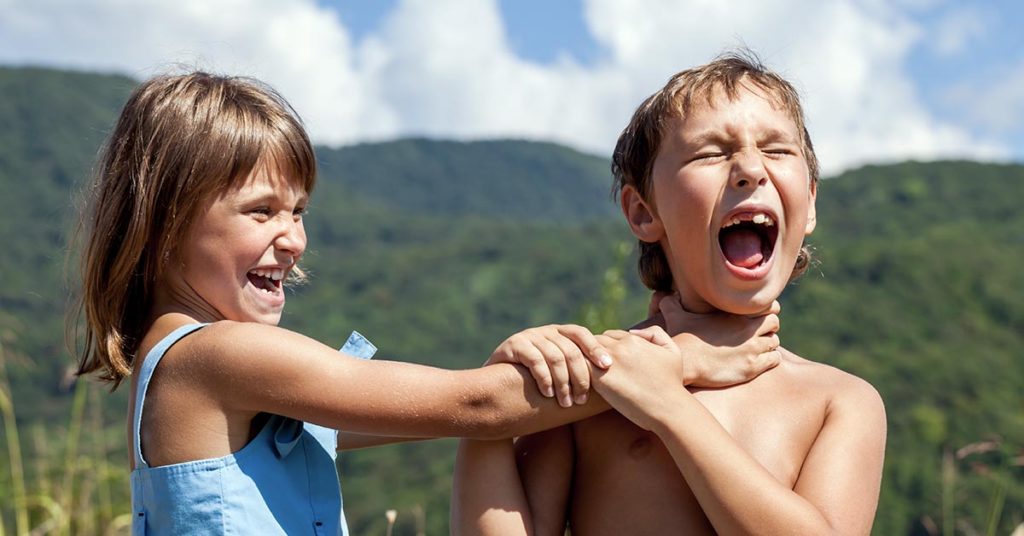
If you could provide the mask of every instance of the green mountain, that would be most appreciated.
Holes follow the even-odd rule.
[[[1024,213],[1016,207],[1024,195],[1024,166],[954,162],[912,163],[864,167],[820,183],[815,267],[784,294],[782,336],[787,346],[801,355],[837,365],[873,382],[886,400],[890,425],[884,489],[875,528],[877,534],[928,534],[947,526],[959,532],[1007,534],[1024,519],[1024,294]],[[311,245],[305,262],[313,280],[292,295],[284,325],[338,346],[353,328],[371,337],[387,357],[451,367],[475,367],[508,335],[529,325],[583,320],[617,326],[639,318],[647,301],[627,252],[633,243],[609,196],[608,161],[550,144],[518,141],[458,142],[414,139],[341,148],[317,148],[322,173],[306,223]],[[66,522],[79,533],[101,532],[127,505],[123,420],[125,388],[108,397],[98,386],[69,388],[62,380],[72,360],[64,349],[62,323],[69,290],[64,277],[68,238],[76,212],[75,203],[96,153],[134,82],[124,77],[34,69],[0,68],[0,183],[0,271],[6,283],[0,288],[0,355],[13,396],[30,495],[48,497],[54,505],[86,505]],[[415,534],[419,515],[432,535],[446,533],[453,442],[437,441],[354,452],[340,458],[348,515],[354,534],[384,532],[384,510],[399,509],[395,534]],[[0,464],[0,523],[13,528],[17,493],[13,465]],[[34,527],[54,511],[33,505],[29,515]],[[6,460],[10,436],[0,446]]]
[[[605,219],[616,215],[616,210],[610,199],[610,178],[607,161],[554,144],[520,141],[457,142],[421,139],[409,139],[393,142],[357,145],[338,149],[320,149],[318,157],[324,177],[342,182],[358,197],[401,209],[406,213],[454,216],[474,215],[492,219],[517,221],[536,220],[559,222],[574,222],[584,219]]]

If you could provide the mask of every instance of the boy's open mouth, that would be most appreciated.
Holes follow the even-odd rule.
[[[269,293],[275,293],[281,291],[282,282],[284,275],[284,270],[276,269],[255,269],[247,273],[248,279],[256,288]]]
[[[728,263],[742,269],[753,270],[767,263],[771,258],[778,235],[778,228],[774,218],[771,214],[761,211],[750,211],[735,214],[728,218],[719,232],[719,243],[722,251]]]

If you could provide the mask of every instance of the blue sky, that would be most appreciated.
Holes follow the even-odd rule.
[[[315,141],[336,145],[416,135],[461,139],[512,137],[554,141],[606,156],[635,106],[676,71],[708,61],[721,51],[745,42],[772,66],[794,81],[804,97],[811,131],[827,174],[867,163],[942,158],[1024,161],[1024,2],[1005,0],[978,2],[943,0],[369,0],[151,0],[128,3],[118,0],[0,0],[0,64],[29,64],[120,72],[141,78],[182,65],[261,77],[282,91],[303,116]]]

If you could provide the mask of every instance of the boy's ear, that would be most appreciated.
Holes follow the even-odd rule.
[[[816,227],[816,209],[815,205],[816,197],[816,191],[817,181],[811,181],[808,193],[808,206],[807,219],[805,231],[805,236],[810,235]]]
[[[631,185],[625,185],[622,190],[620,198],[621,208],[634,235],[643,242],[658,243],[664,234],[664,230],[661,220],[639,193],[636,188]]]

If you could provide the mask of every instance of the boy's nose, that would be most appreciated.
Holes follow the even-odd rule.
[[[736,153],[734,157],[734,163],[731,170],[730,183],[737,188],[748,188],[765,185],[767,181],[767,172],[760,151],[754,150],[744,150]]]

